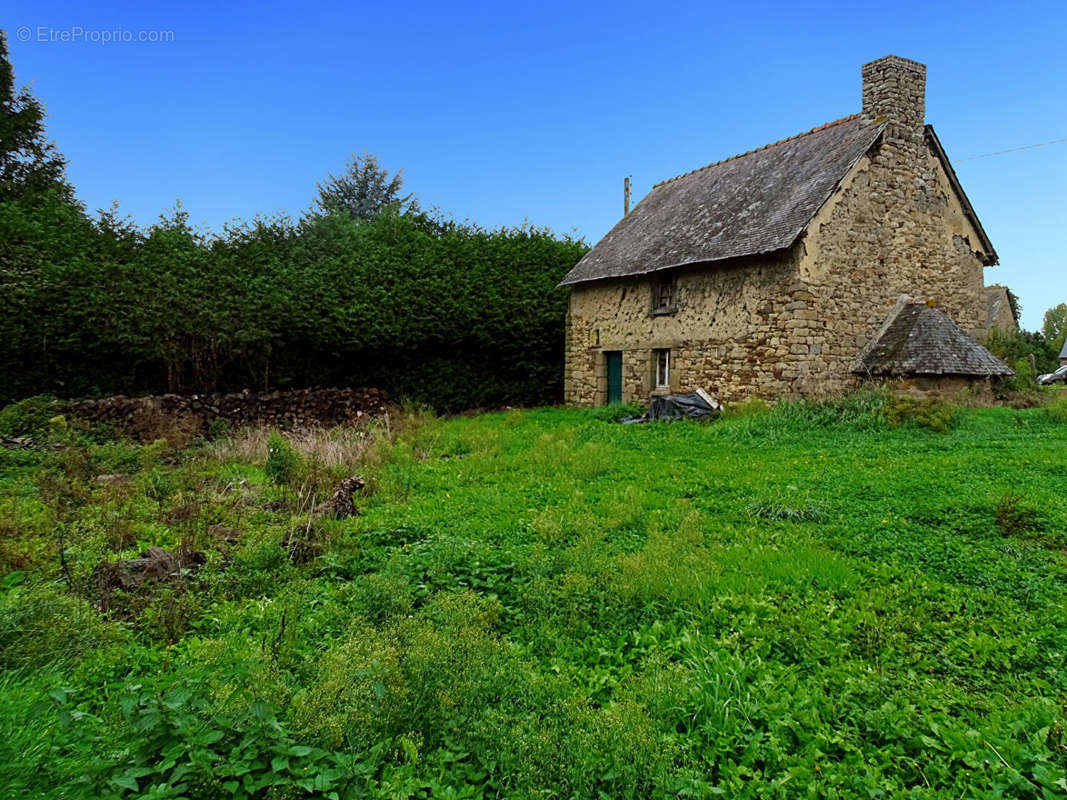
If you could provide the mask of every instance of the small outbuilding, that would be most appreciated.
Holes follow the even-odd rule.
[[[853,373],[866,378],[899,380],[909,388],[922,392],[934,391],[949,394],[957,392],[962,388],[988,382],[991,378],[1012,376],[1014,372],[1002,361],[968,335],[943,311],[930,303],[901,297],[893,311],[860,355],[853,368]]]

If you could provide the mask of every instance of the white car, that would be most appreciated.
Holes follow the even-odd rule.
[[[1061,382],[1067,383],[1067,364],[1051,373],[1045,374],[1038,376],[1037,381],[1038,385],[1050,385],[1054,383]]]

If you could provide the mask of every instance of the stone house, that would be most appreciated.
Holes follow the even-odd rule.
[[[997,263],[997,255],[954,172],[932,127],[924,124],[925,66],[889,55],[862,67],[862,112],[657,184],[568,274],[561,284],[571,287],[566,327],[565,400],[579,405],[648,400],[653,393],[704,389],[726,402],[748,398],[823,397],[845,392],[872,374],[862,360],[905,295],[937,308],[962,335],[990,357],[930,364],[938,350],[930,350],[924,366],[947,376],[965,362],[980,370],[964,379],[988,379],[992,356],[972,339],[985,337],[989,313],[982,270]]]

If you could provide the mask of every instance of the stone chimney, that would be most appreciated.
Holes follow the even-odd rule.
[[[862,117],[870,122],[888,120],[887,137],[921,142],[924,124],[926,67],[922,63],[890,55],[863,65],[862,70]]]

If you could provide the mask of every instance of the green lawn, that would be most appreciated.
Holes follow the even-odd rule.
[[[964,409],[943,433],[908,420],[890,427],[883,398],[875,395],[823,406],[785,406],[706,424],[617,425],[610,410],[529,410],[441,420],[412,414],[361,443],[339,434],[340,465],[316,449],[281,486],[265,477],[266,452],[236,438],[174,452],[66,430],[52,435],[77,447],[55,451],[0,451],[0,784],[14,797],[834,797],[1047,798],[1067,796],[1067,422],[1063,407]],[[183,543],[208,553],[207,564],[181,587],[156,587],[115,597],[108,618],[94,610],[96,564]],[[369,482],[360,517],[308,523],[309,497],[356,471]],[[130,474],[130,483],[101,483],[95,475]]]

